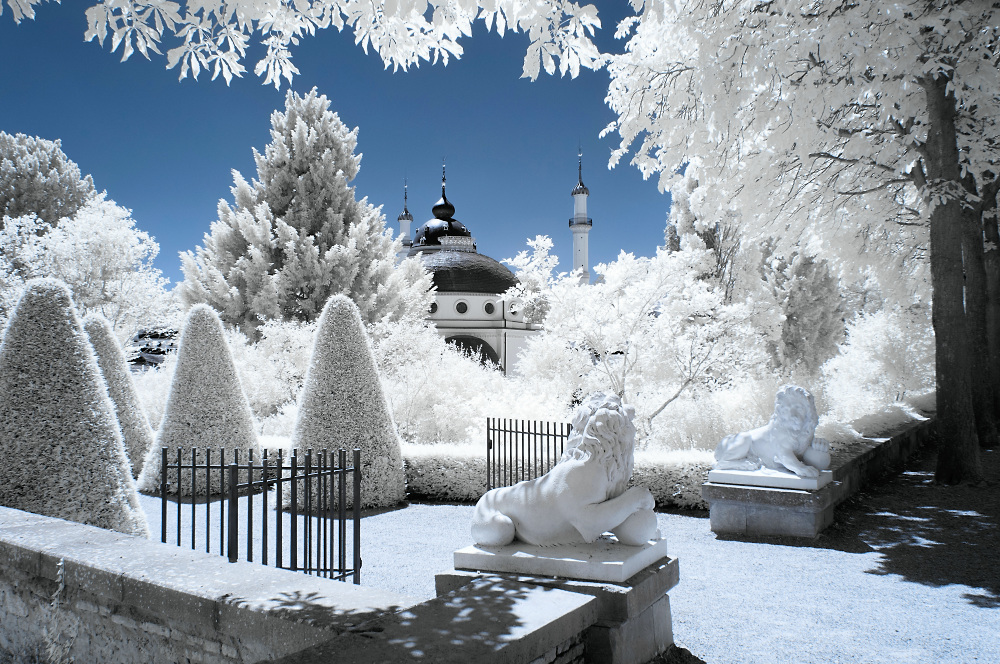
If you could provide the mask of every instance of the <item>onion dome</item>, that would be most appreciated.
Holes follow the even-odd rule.
[[[442,237],[460,237],[471,238],[471,232],[460,222],[453,218],[455,207],[447,199],[445,193],[446,180],[443,166],[442,179],[442,197],[432,208],[434,218],[426,222],[417,229],[414,240],[414,247],[420,247],[442,245]]]

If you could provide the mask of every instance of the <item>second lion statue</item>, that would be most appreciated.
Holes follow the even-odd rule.
[[[653,496],[646,487],[627,487],[632,474],[635,436],[634,409],[626,405],[614,394],[599,392],[589,396],[575,413],[567,450],[557,464],[543,476],[514,485],[490,490],[478,501],[473,515],[472,535],[477,545],[502,546],[517,540],[536,545],[592,543],[606,531],[612,531],[622,544],[641,546],[657,535]]]
[[[814,478],[819,476],[820,471],[828,469],[831,462],[829,442],[815,436],[818,418],[813,395],[804,388],[792,385],[784,385],[777,391],[773,415],[766,425],[750,431],[727,436],[719,443],[715,452],[716,468],[722,470],[747,470],[754,471],[762,468],[790,472],[802,478]]]

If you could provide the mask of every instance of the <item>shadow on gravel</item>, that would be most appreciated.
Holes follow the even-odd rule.
[[[837,550],[848,553],[880,553],[882,559],[872,574],[898,575],[910,582],[939,587],[954,584],[966,585],[975,590],[964,595],[971,604],[984,608],[1000,609],[1000,564],[996,558],[1000,547],[1000,450],[982,451],[982,461],[987,482],[985,486],[945,486],[934,483],[935,450],[925,448],[907,462],[907,470],[866,489],[836,508],[835,522],[815,540],[781,537],[758,537],[745,540],[779,545]],[[718,539],[744,540],[740,537],[717,535]]]
[[[861,538],[882,554],[881,566],[873,574],[896,574],[911,582],[935,586],[962,584],[977,590],[964,595],[970,603],[983,608],[1000,609],[1000,581],[996,553],[1000,548],[1000,486],[996,483],[1000,473],[1000,451],[983,451],[983,464],[988,483],[984,486],[942,486],[934,483],[934,454],[929,454],[911,463],[911,467],[861,500],[852,520]]]

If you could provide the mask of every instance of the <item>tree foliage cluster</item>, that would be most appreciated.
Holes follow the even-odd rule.
[[[356,302],[366,323],[411,317],[427,309],[430,279],[417,259],[406,259],[397,267],[394,260],[401,243],[393,239],[378,208],[357,198],[350,183],[358,173],[362,156],[355,153],[358,129],[350,130],[330,108],[330,101],[314,89],[304,96],[288,91],[284,110],[272,113],[271,142],[262,154],[254,150],[258,178],[250,183],[234,170],[233,205],[220,200],[219,217],[197,251],[181,254],[185,279],[178,289],[185,304],[206,303],[219,311],[224,322],[250,335],[267,319],[316,321],[330,295],[347,294]]]
[[[4,210],[0,222],[0,325],[9,316],[26,282],[34,278],[49,277],[58,279],[70,287],[76,306],[82,315],[99,314],[109,320],[120,340],[128,338],[140,327],[172,319],[177,312],[166,290],[168,282],[153,265],[160,247],[149,234],[138,229],[130,211],[118,205],[103,193],[95,193],[91,176],[81,177],[79,167],[61,151],[60,142],[0,132],[0,206]]]

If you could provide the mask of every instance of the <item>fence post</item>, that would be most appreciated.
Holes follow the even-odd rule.
[[[238,507],[237,500],[238,464],[234,462],[229,465],[229,476],[230,481],[229,492],[228,519],[229,523],[228,544],[228,556],[229,562],[236,562],[238,558]]]
[[[487,448],[486,463],[487,485],[487,491],[492,490],[491,459],[491,452],[493,448],[491,424],[493,418],[487,417]]]
[[[297,502],[298,464],[297,449],[293,449],[291,459],[291,542],[290,549],[291,563],[291,571],[298,571],[298,507]]]
[[[353,543],[354,547],[354,585],[360,585],[360,573],[362,562],[360,551],[361,525],[361,468],[360,449],[356,447],[353,451],[353,463],[354,499],[353,508],[354,530],[354,539]]]
[[[162,446],[161,451],[161,485],[160,489],[161,501],[161,542],[166,544],[167,530],[167,482],[168,460],[168,448]]]

